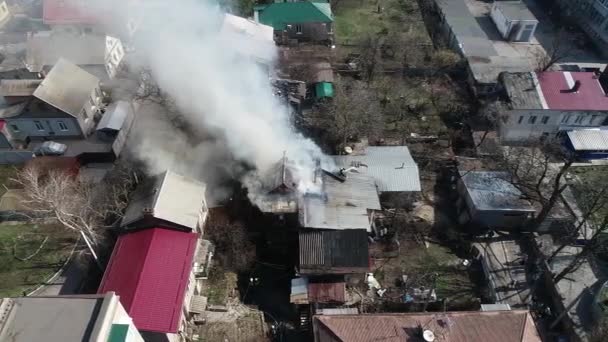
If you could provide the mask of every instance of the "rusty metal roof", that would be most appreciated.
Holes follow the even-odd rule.
[[[337,302],[341,303],[345,302],[345,293],[346,289],[344,281],[339,281],[337,282],[312,282],[308,284],[308,298],[309,302],[318,303],[330,303]]]
[[[369,253],[367,235],[366,231],[362,229],[351,230],[335,230],[313,231],[304,231],[299,233],[299,265],[301,274],[329,274],[336,273],[340,274],[353,273],[361,273],[366,272],[369,268]]]
[[[425,313],[405,314],[347,315],[314,316],[315,336],[315,342],[338,341],[358,342],[369,341],[398,342],[413,340],[420,337],[420,328],[432,331],[437,342],[542,342],[533,319],[528,311],[520,310],[513,311]]]

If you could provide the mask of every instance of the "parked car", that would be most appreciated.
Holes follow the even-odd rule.
[[[46,141],[34,150],[34,156],[59,156],[64,154],[67,149],[67,145],[51,141]]]

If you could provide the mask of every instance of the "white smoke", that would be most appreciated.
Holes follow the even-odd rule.
[[[314,159],[323,157],[319,147],[296,131],[291,125],[287,106],[274,96],[267,71],[252,58],[241,54],[239,47],[251,45],[250,38],[245,35],[230,35],[228,39],[218,33],[225,15],[213,1],[188,0],[156,2],[154,6],[147,1],[132,2],[117,0],[108,5],[108,1],[99,0],[106,26],[115,28],[125,24],[125,13],[143,19],[131,42],[138,58],[135,63],[150,68],[153,77],[162,90],[171,96],[192,131],[208,133],[216,139],[214,143],[192,143],[169,125],[152,124],[153,129],[139,130],[139,142],[133,150],[153,168],[195,169],[199,172],[218,172],[200,165],[204,163],[225,163],[231,160],[243,161],[257,170],[257,174],[263,174],[287,152],[290,159],[297,165],[295,177],[301,181],[300,187],[306,188],[313,177]],[[275,56],[277,51],[274,46],[268,46],[268,56]],[[242,180],[255,179],[250,175]],[[222,169],[229,172],[230,166]]]

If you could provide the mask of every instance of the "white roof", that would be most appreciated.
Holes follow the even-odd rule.
[[[130,104],[126,101],[119,101],[109,105],[105,113],[102,117],[97,127],[97,130],[102,130],[104,129],[117,131],[121,129],[123,125],[125,120],[131,109]]]
[[[583,151],[587,150],[591,151],[598,150],[608,150],[608,130],[576,130],[567,132],[568,137],[575,151]]]
[[[229,14],[225,14],[224,21],[221,30],[220,38],[230,43],[238,42],[238,46],[231,45],[239,53],[244,55],[253,57],[264,62],[269,62],[274,59],[275,50],[276,50],[273,36],[274,32],[273,27],[247,19]]]
[[[206,185],[193,179],[181,175],[171,171],[166,171],[167,172],[156,178],[153,182],[146,184],[141,184],[134,193],[122,219],[121,226],[129,226],[136,223],[145,217],[146,213],[151,210],[150,214],[155,218],[169,222],[192,229],[196,229],[199,215],[204,205],[205,197]]]
[[[369,175],[373,177],[380,192],[421,191],[420,179],[418,167],[406,146],[368,146],[364,155],[333,156],[337,166],[346,168],[359,165],[357,172]]]
[[[80,112],[91,96],[94,89],[99,86],[100,80],[96,77],[72,63],[64,59],[60,59],[55,65],[33,94],[33,96],[71,115],[76,117]]]

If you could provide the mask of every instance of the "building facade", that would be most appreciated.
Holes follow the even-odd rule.
[[[506,99],[499,111],[498,120],[499,132],[501,141],[506,144],[513,143],[517,144],[536,141],[544,137],[550,138],[561,132],[587,128],[595,128],[604,125],[608,117],[608,99],[597,75],[591,72],[545,72],[541,73],[505,73],[501,75],[501,85],[504,90]]]

